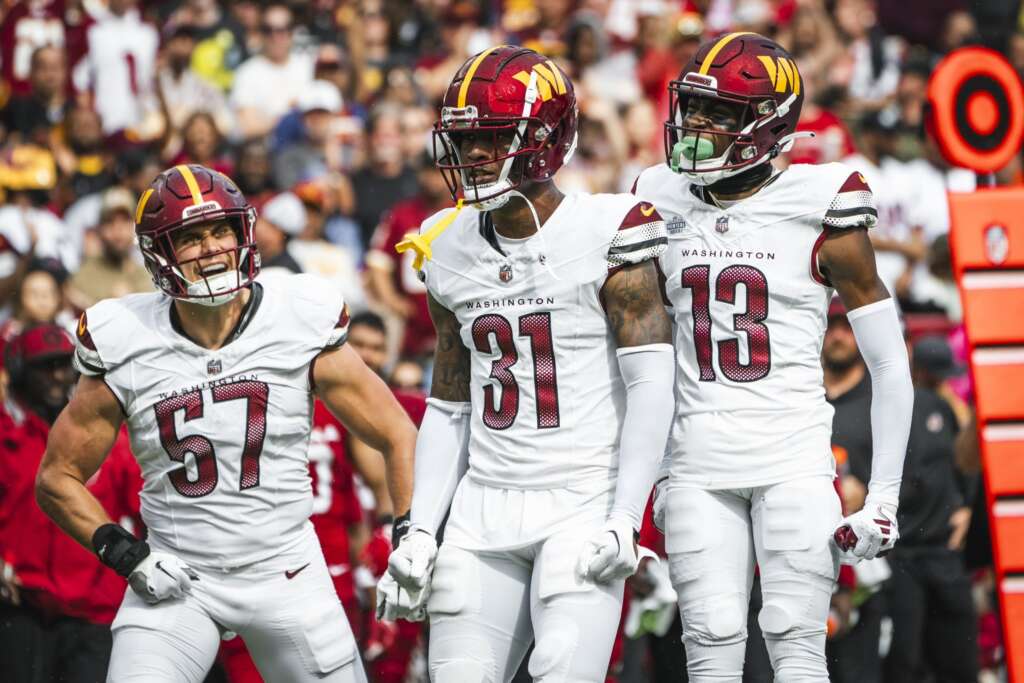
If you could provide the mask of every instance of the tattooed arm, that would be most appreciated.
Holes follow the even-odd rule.
[[[459,333],[460,323],[454,314],[428,295],[430,313],[437,332],[437,344],[430,396],[416,446],[415,479],[411,517],[412,527],[436,534],[447,511],[459,480],[468,469],[468,448],[470,421],[470,362],[469,351],[462,343]]]
[[[619,348],[656,344],[672,344],[671,323],[661,299],[659,282],[654,260],[648,260],[638,264],[624,266],[609,276],[602,291],[607,316]]]
[[[429,311],[437,333],[437,345],[435,351],[433,375],[430,393],[431,397],[447,401],[460,402],[468,402],[470,398],[469,384],[470,362],[469,352],[462,342],[460,334],[460,324],[454,314],[436,301],[433,296],[428,295]]]

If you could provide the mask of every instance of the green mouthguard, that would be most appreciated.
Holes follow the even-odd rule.
[[[675,173],[683,170],[683,159],[690,161],[701,161],[714,157],[714,145],[710,139],[696,136],[686,136],[680,141],[675,143],[672,149],[670,166]]]

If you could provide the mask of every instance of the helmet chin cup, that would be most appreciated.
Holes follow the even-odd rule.
[[[242,289],[238,287],[241,277],[239,272],[235,270],[222,273],[190,283],[187,288],[188,298],[182,297],[181,300],[205,306],[214,307],[222,305],[229,302],[238,296]]]
[[[514,187],[512,183],[507,179],[503,179],[486,185],[474,186],[472,194],[478,197],[483,195],[483,199],[472,199],[466,192],[465,202],[473,207],[483,211],[490,211],[498,209],[507,204],[510,198],[510,194]]]

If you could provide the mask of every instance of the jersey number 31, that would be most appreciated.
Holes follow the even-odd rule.
[[[514,423],[519,411],[520,388],[511,369],[519,360],[511,324],[505,317],[494,314],[488,314],[475,319],[472,325],[472,337],[476,350],[484,354],[500,354],[492,363],[490,377],[501,386],[501,394],[497,407],[494,401],[494,385],[484,386],[484,409],[482,418],[485,425],[491,429],[504,430]],[[523,315],[518,320],[519,335],[529,338],[533,353],[534,386],[538,429],[555,428],[559,427],[559,414],[556,367],[551,328],[551,314],[546,312]]]

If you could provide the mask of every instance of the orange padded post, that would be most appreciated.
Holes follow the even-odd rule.
[[[971,194],[949,194],[951,227],[950,242],[954,271],[960,287],[974,388],[997,579],[1010,681],[1024,681],[1024,188],[983,189]]]

